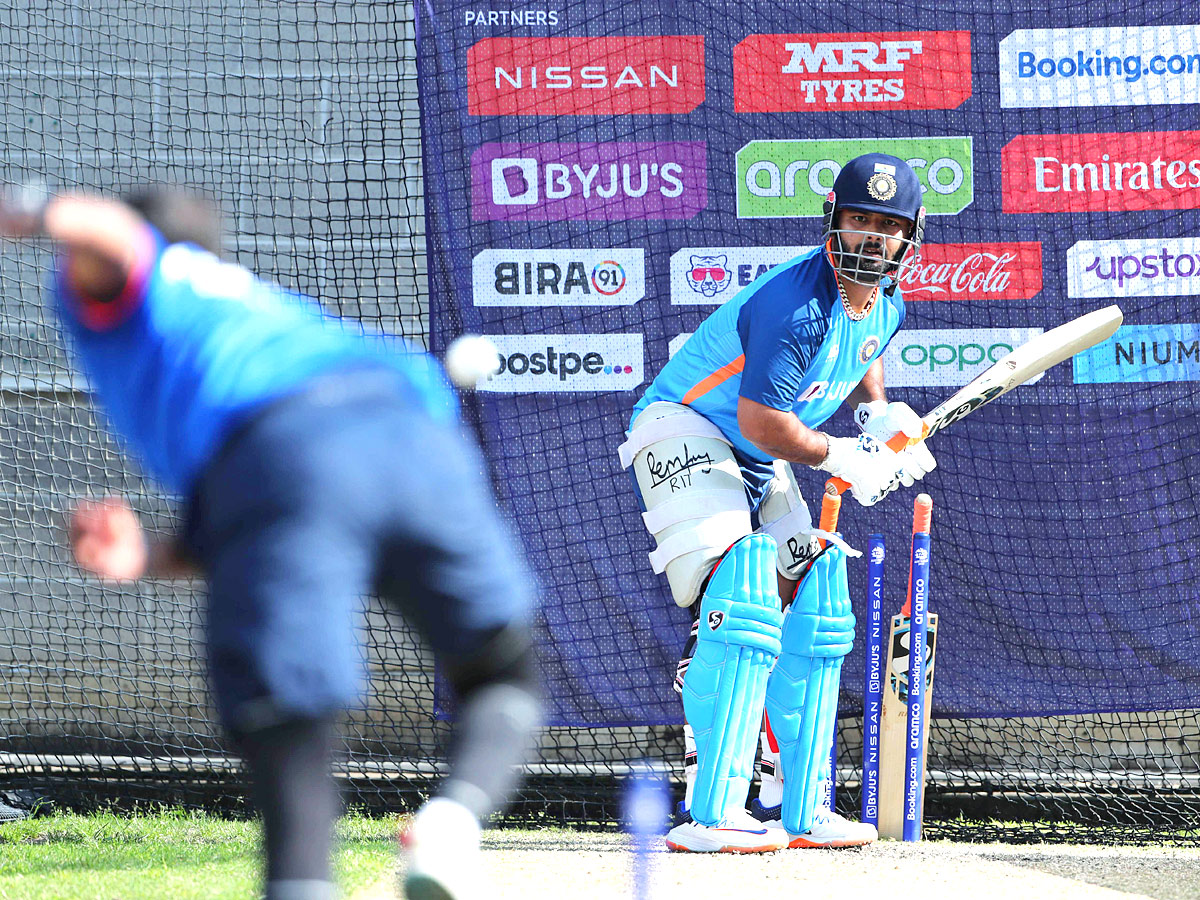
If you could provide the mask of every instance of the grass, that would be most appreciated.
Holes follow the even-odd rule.
[[[260,828],[257,822],[228,820],[205,814],[169,810],[132,816],[103,813],[84,816],[65,813],[0,824],[0,900],[163,900],[246,900],[261,890]],[[374,819],[351,813],[339,822],[334,855],[335,880],[346,897],[388,875],[395,863],[396,818]]]

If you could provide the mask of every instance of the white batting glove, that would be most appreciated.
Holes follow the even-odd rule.
[[[902,464],[900,456],[871,435],[863,434],[856,438],[828,437],[829,449],[826,458],[815,467],[849,483],[852,496],[863,506],[872,506],[900,485]]]
[[[923,430],[922,419],[907,403],[876,400],[857,405],[854,418],[863,432],[885,443],[901,431],[909,438],[920,438]],[[936,467],[936,461],[924,442],[920,441],[897,454],[900,464],[900,478],[902,486],[909,487]]]

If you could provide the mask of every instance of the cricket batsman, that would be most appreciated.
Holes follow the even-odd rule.
[[[873,842],[877,830],[819,807],[834,729],[841,663],[852,647],[854,624],[845,577],[848,546],[815,527],[789,464],[801,463],[845,480],[858,503],[870,507],[899,486],[910,486],[936,466],[923,442],[896,453],[885,442],[897,433],[920,437],[920,418],[907,404],[886,402],[881,355],[905,318],[898,282],[917,254],[924,231],[922,188],[911,166],[895,156],[872,152],[852,160],[841,170],[824,205],[822,246],[773,269],[711,314],[662,370],[638,402],[619,456],[631,473],[647,527],[658,545],[649,557],[655,572],[665,573],[676,604],[693,609],[694,624],[675,678],[684,704],[687,792],[666,842],[671,850],[699,852],[769,852],[787,847],[845,847]],[[818,430],[844,401],[852,408],[862,434],[840,438]],[[761,733],[761,791],[748,812],[746,802]]]

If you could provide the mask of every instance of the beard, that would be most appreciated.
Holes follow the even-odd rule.
[[[839,270],[852,280],[866,284],[876,284],[890,271],[891,265],[885,254],[885,250],[882,245],[865,239],[858,241],[855,246],[849,246],[843,235],[837,235],[837,246],[835,250]]]

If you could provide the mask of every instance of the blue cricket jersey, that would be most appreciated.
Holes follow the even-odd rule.
[[[906,313],[899,290],[883,294],[864,318],[855,322],[843,310],[834,272],[821,247],[773,268],[713,312],[667,363],[634,407],[634,417],[653,401],[683,403],[718,426],[732,444],[754,496],[771,476],[772,458],[744,437],[737,424],[737,400],[741,396],[772,408],[792,412],[810,429],[822,425],[860,382],[902,324]]]
[[[356,367],[385,366],[398,371],[420,405],[436,417],[456,416],[457,402],[434,360],[395,338],[364,336],[353,323],[326,316],[315,302],[254,276],[247,270],[189,244],[167,245],[154,229],[147,227],[144,244],[124,292],[111,302],[96,302],[72,292],[60,270],[53,289],[56,304],[96,395],[118,435],[124,438],[151,474],[177,493],[186,494],[232,430],[269,402],[301,389],[312,376]]]

